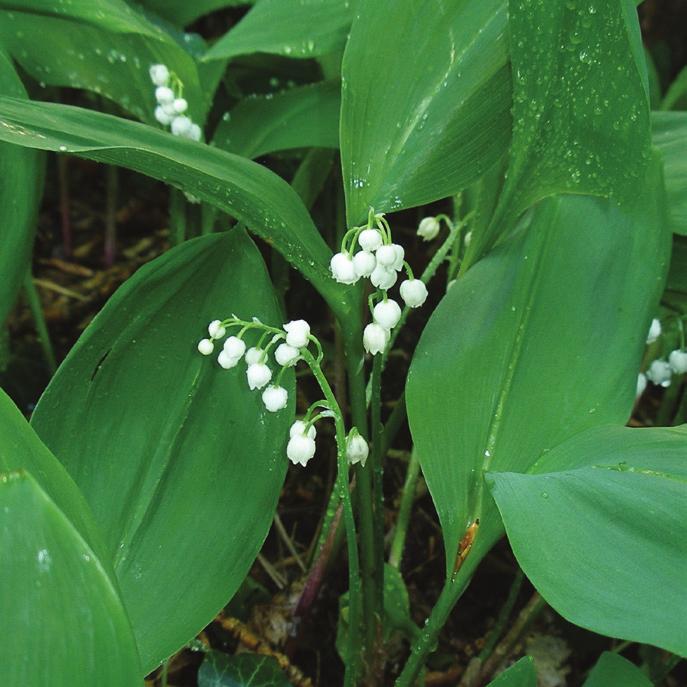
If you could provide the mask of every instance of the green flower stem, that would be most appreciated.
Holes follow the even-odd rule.
[[[402,490],[398,517],[390,550],[389,559],[389,564],[397,569],[400,567],[403,552],[409,523],[410,516],[415,497],[416,486],[419,475],[420,469],[419,461],[413,449],[407,468],[405,481]]]
[[[349,574],[349,630],[344,682],[345,687],[352,687],[357,683],[361,658],[361,633],[355,629],[359,627],[360,619],[361,585],[358,555],[356,529],[349,489],[348,466],[346,455],[346,434],[343,417],[333,392],[318,362],[309,350],[302,349],[302,357],[310,367],[327,401],[334,413],[336,436],[338,473],[335,487],[343,504],[343,516],[346,533]]]
[[[487,640],[483,649],[479,655],[479,660],[482,662],[486,661],[493,653],[498,641],[501,637],[512,612],[523,584],[524,574],[519,567],[511,586],[506,600],[500,610],[495,624]]]
[[[173,246],[181,245],[186,239],[187,226],[186,207],[186,202],[182,192],[174,188],[170,188],[169,208],[170,240]]]
[[[24,282],[24,289],[38,335],[39,339],[47,365],[51,374],[55,372],[57,365],[46,322],[39,294],[34,283],[30,270],[26,275]]]

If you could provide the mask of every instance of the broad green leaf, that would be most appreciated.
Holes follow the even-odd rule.
[[[687,236],[687,112],[653,112],[652,117],[653,143],[662,154],[664,165],[664,173],[670,221],[672,230],[676,233]]]
[[[518,562],[543,597],[566,619],[594,632],[653,645],[687,656],[687,594],[683,583],[687,575],[687,425],[680,428],[636,430],[617,426],[597,428],[573,438],[544,455],[529,475],[494,471],[487,476]]]
[[[348,34],[353,12],[351,5],[358,0],[301,0],[295,4],[292,0],[260,0],[242,20],[215,43],[205,56],[205,60],[225,59],[255,53],[276,54],[294,58],[311,58],[334,52],[343,48]]]
[[[189,103],[189,113],[197,121],[202,122],[210,103],[205,101],[205,93],[200,87],[198,70],[192,56],[166,32],[121,0],[80,0],[63,5],[45,0],[26,0],[19,5],[11,0],[0,0],[0,42],[29,74],[42,84],[85,89],[103,95],[140,119],[154,124],[154,85],[150,82],[149,67],[156,63],[165,63],[184,82],[184,95]],[[40,40],[31,38],[40,35]]]
[[[566,2],[541,2],[537,0],[509,0],[509,29],[513,84],[513,131],[507,180],[493,220],[487,232],[473,237],[464,268],[472,265],[504,231],[513,226],[521,212],[541,198],[564,192],[612,197],[620,202],[631,201],[646,170],[650,143],[648,95],[646,89],[646,69],[635,8],[624,0],[605,2],[574,0]]]
[[[537,683],[537,677],[532,658],[528,656],[522,658],[509,668],[498,676],[496,679],[489,683],[488,687],[536,687]]]
[[[223,8],[237,6],[254,4],[254,0],[195,0],[191,2],[187,0],[143,0],[142,4],[170,22],[180,27],[186,26],[202,16]]]
[[[227,151],[253,159],[271,152],[310,147],[338,148],[338,134],[340,99],[340,84],[336,82],[324,82],[285,91],[281,93],[247,98],[241,101],[219,124],[213,139],[213,144]]]
[[[79,108],[46,103],[26,102],[9,98],[0,98],[0,140],[30,147],[72,153],[91,159],[130,168],[171,184],[230,214],[271,244],[315,286],[341,319],[353,311],[351,289],[345,289],[331,278],[328,268],[331,253],[299,197],[289,185],[275,174],[258,164],[212,147],[179,138],[151,127]]]
[[[228,655],[213,650],[206,655],[198,674],[198,687],[292,687],[274,657],[256,654],[248,654]]]
[[[243,364],[227,372],[197,352],[196,345],[212,319],[236,315],[278,325],[282,321],[260,252],[241,229],[188,241],[142,268],[117,291],[74,346],[38,403],[31,422],[41,438],[63,463],[88,500],[109,549],[138,644],[144,671],[148,672],[202,629],[237,590],[258,552],[270,527],[287,464],[285,447],[293,411],[294,382],[291,372],[282,381],[292,399],[288,409],[276,414],[267,412],[258,393],[249,391]]]
[[[0,239],[0,327],[4,323],[15,302],[23,281],[29,269],[36,226],[43,171],[43,157],[35,151],[5,144],[0,145]],[[26,92],[7,55],[0,48],[0,92],[19,98],[26,98]]]
[[[586,428],[609,422],[625,423],[631,411],[647,327],[662,291],[668,259],[669,235],[664,224],[656,175],[645,180],[646,192],[623,211],[611,201],[594,197],[566,195],[544,199],[528,212],[517,231],[457,281],[437,307],[423,333],[411,366],[406,389],[409,423],[422,468],[440,518],[450,573],[460,539],[473,520],[482,520],[475,548],[485,552],[502,531],[490,497],[484,494],[482,470],[525,471],[540,454]]]
[[[93,551],[65,515],[26,471],[0,472],[0,549],[3,553],[0,565],[0,607],[2,611],[3,640],[0,644],[0,674],[4,687],[77,687],[96,684],[105,687],[130,687],[143,684],[135,644],[129,623],[115,588]]]
[[[584,687],[652,687],[652,683],[643,672],[632,663],[617,654],[610,652],[604,652],[601,656],[584,683]]]
[[[423,204],[449,195],[477,180],[505,152],[510,136],[510,81],[506,38],[507,14],[504,0],[458,1],[427,6],[414,0],[386,0],[359,3],[344,58],[343,69],[341,148],[349,225],[362,221],[371,206],[380,212]]]

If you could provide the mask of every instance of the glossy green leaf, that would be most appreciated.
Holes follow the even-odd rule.
[[[241,21],[216,42],[206,55],[205,60],[223,59],[260,52],[296,58],[311,58],[343,49],[352,18],[352,4],[357,0],[301,0],[297,2],[290,0],[261,0]]]
[[[488,687],[537,687],[537,677],[532,658],[528,656],[522,658],[509,668],[498,676],[496,679],[489,683]]]
[[[619,426],[599,428],[579,435],[544,455],[529,475],[494,471],[487,477],[502,516],[509,539],[521,567],[545,599],[566,619],[594,632],[653,645],[687,656],[687,596],[684,585],[687,572],[687,428],[635,430]]]
[[[257,248],[241,229],[188,241],[142,268],[115,293],[77,342],[38,403],[32,421],[34,428],[71,474],[89,502],[112,557],[126,607],[135,633],[146,673],[202,629],[240,586],[269,529],[287,465],[285,447],[293,411],[294,382],[291,372],[281,380],[292,396],[289,408],[279,413],[267,413],[259,394],[248,390],[243,363],[229,372],[198,353],[196,345],[212,319],[236,315],[279,325],[281,318],[265,266]]]
[[[215,651],[207,653],[198,674],[198,687],[292,687],[274,657],[256,654],[247,654],[229,655]]]
[[[253,5],[255,0],[195,0],[191,2],[187,0],[144,0],[142,4],[170,22],[180,27],[186,26],[202,16],[223,8],[238,6]]]
[[[42,156],[35,151],[6,144],[0,144],[0,234],[0,324],[2,326],[14,304],[26,274],[29,269],[37,220],[37,214],[40,197],[43,161]],[[0,92],[20,98],[26,98],[26,92],[7,55],[0,49]]]
[[[78,687],[96,684],[106,687],[131,687],[143,683],[132,632],[115,587],[93,551],[65,515],[26,471],[0,472],[0,548],[3,552],[0,568],[0,607],[2,611],[3,640],[0,644],[0,673],[4,687]]]
[[[460,1],[434,4],[431,10],[414,0],[389,0],[359,3],[343,62],[341,149],[349,225],[362,221],[371,206],[381,212],[422,204],[447,196],[471,184],[497,161],[507,147],[510,135],[510,86],[506,36],[507,14],[504,0]]]
[[[309,147],[338,148],[338,137],[340,98],[340,84],[336,82],[323,82],[278,93],[244,99],[219,123],[213,139],[213,144],[227,151],[253,159],[272,152]]]
[[[568,194],[546,199],[530,210],[515,233],[459,279],[436,309],[422,335],[411,366],[406,389],[409,422],[422,469],[440,517],[447,556],[447,570],[451,570],[459,541],[470,523],[480,517],[481,524],[475,548],[485,552],[501,531],[489,494],[484,495],[483,470],[525,471],[540,454],[576,433],[601,423],[625,422],[631,411],[647,327],[662,290],[668,259],[669,235],[663,222],[659,182],[654,175],[646,180],[646,192],[623,211],[610,200]]]
[[[662,104],[662,109],[666,110],[675,109],[685,109],[687,106],[687,67],[684,67],[669,87]]]
[[[604,652],[601,656],[584,683],[583,687],[652,687],[652,683],[643,672],[632,663],[617,654],[610,652]]]
[[[680,235],[687,235],[687,112],[653,112],[652,117],[653,143],[662,154],[664,165],[664,173],[670,221],[672,230]]]
[[[613,197],[620,202],[631,201],[646,170],[650,147],[649,110],[645,62],[634,4],[625,0],[609,2],[591,2],[584,0],[551,3],[534,0],[509,0],[510,49],[513,79],[513,131],[507,180],[489,231],[474,237],[468,252],[466,267],[483,255],[496,238],[514,224],[522,211],[541,198],[564,192]]]
[[[154,124],[154,87],[150,80],[149,67],[156,63],[165,63],[184,82],[184,94],[189,103],[189,113],[197,121],[202,121],[209,106],[205,92],[200,86],[198,70],[192,56],[166,32],[122,0],[78,0],[65,5],[45,0],[25,0],[19,5],[11,0],[0,0],[0,42],[32,77],[43,84],[81,88],[103,95],[140,119]],[[40,36],[40,40],[32,40],[31,36]]]
[[[107,115],[73,107],[0,98],[0,140],[36,148],[73,153],[91,159],[130,168],[171,184],[230,214],[271,244],[315,286],[339,316],[344,316],[353,310],[351,291],[332,280],[328,267],[331,254],[299,197],[289,185],[275,174],[258,164],[215,148],[179,138],[154,128]]]

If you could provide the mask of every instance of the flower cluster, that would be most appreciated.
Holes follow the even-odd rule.
[[[669,353],[666,360],[662,358],[657,358],[651,362],[645,373],[639,373],[636,394],[638,398],[646,388],[648,380],[655,385],[666,388],[670,386],[673,374],[681,375],[687,373],[687,351],[680,349],[675,349]],[[659,319],[653,318],[646,340],[647,345],[651,344],[657,341],[662,333],[662,326]]]
[[[382,300],[372,307],[373,322],[367,325],[364,331],[363,342],[365,349],[373,355],[383,352],[390,338],[391,329],[397,325],[401,318],[401,309],[398,303],[388,297],[387,292],[396,284],[399,272],[405,270],[408,278],[400,284],[400,295],[407,307],[416,308],[424,304],[428,294],[425,284],[419,279],[414,278],[412,270],[405,260],[405,252],[401,245],[393,243],[391,229],[383,215],[370,211],[367,225],[349,230],[343,238],[341,250],[331,258],[330,269],[333,277],[338,283],[353,284],[362,278],[368,278],[377,291],[381,293]],[[432,234],[434,227],[425,226],[426,235]],[[355,253],[356,242],[361,249]],[[429,218],[438,223],[436,218]],[[376,300],[373,295],[371,303]]]
[[[278,412],[288,405],[288,391],[279,383],[285,370],[296,365],[302,358],[319,367],[322,356],[321,344],[311,333],[309,324],[303,319],[286,323],[281,330],[265,325],[256,318],[249,322],[233,316],[225,320],[213,320],[208,326],[208,337],[200,340],[197,345],[198,351],[205,356],[212,355],[217,345],[224,339],[217,358],[218,366],[227,370],[235,367],[245,359],[248,388],[252,390],[262,390],[262,401],[268,412]],[[316,422],[325,417],[341,416],[340,410],[331,407],[327,400],[314,402],[302,420],[296,420],[291,427],[287,450],[287,456],[292,463],[305,466],[316,452]],[[350,464],[360,463],[365,464],[369,449],[363,437],[353,427],[346,441],[346,455]],[[256,345],[248,348],[244,338],[247,332],[256,329],[262,333]],[[272,384],[273,371],[269,364],[271,351],[274,347],[273,358],[280,368],[276,378]],[[319,349],[317,358],[305,353],[311,342]],[[233,327],[240,329],[236,335],[227,336],[227,330]],[[319,409],[324,409],[318,415],[314,413]]]
[[[169,126],[172,134],[199,142],[202,137],[202,131],[199,125],[193,122],[191,118],[187,115],[188,103],[183,97],[183,84],[164,64],[156,64],[151,66],[149,71],[152,82],[155,86],[155,96],[157,103],[155,111],[155,119],[164,126]]]

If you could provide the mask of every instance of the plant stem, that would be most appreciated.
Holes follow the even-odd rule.
[[[170,188],[169,205],[170,240],[173,246],[181,245],[186,239],[187,222],[186,213],[186,202],[182,192],[174,188]]]
[[[419,461],[413,449],[407,468],[405,481],[401,493],[401,499],[398,517],[390,550],[389,559],[389,564],[397,569],[400,567],[411,512],[415,497],[416,487],[420,469]]]
[[[71,259],[73,247],[70,212],[70,196],[69,185],[68,162],[69,158],[65,155],[58,155],[57,160],[59,195],[59,202],[61,221],[61,230],[64,256]]]
[[[106,267],[111,267],[114,263],[116,255],[116,245],[117,233],[116,214],[118,191],[118,168],[113,165],[106,166],[106,206],[105,229],[104,254],[104,262]]]
[[[512,611],[522,586],[524,575],[521,569],[519,568],[512,583],[506,600],[499,612],[495,625],[486,642],[484,647],[479,656],[479,660],[483,662],[487,660],[493,652],[497,643],[501,636]]]
[[[50,339],[40,297],[33,281],[30,270],[26,275],[24,282],[24,287],[29,307],[30,308],[39,339],[47,365],[51,374],[55,372],[57,367],[55,355]]]

